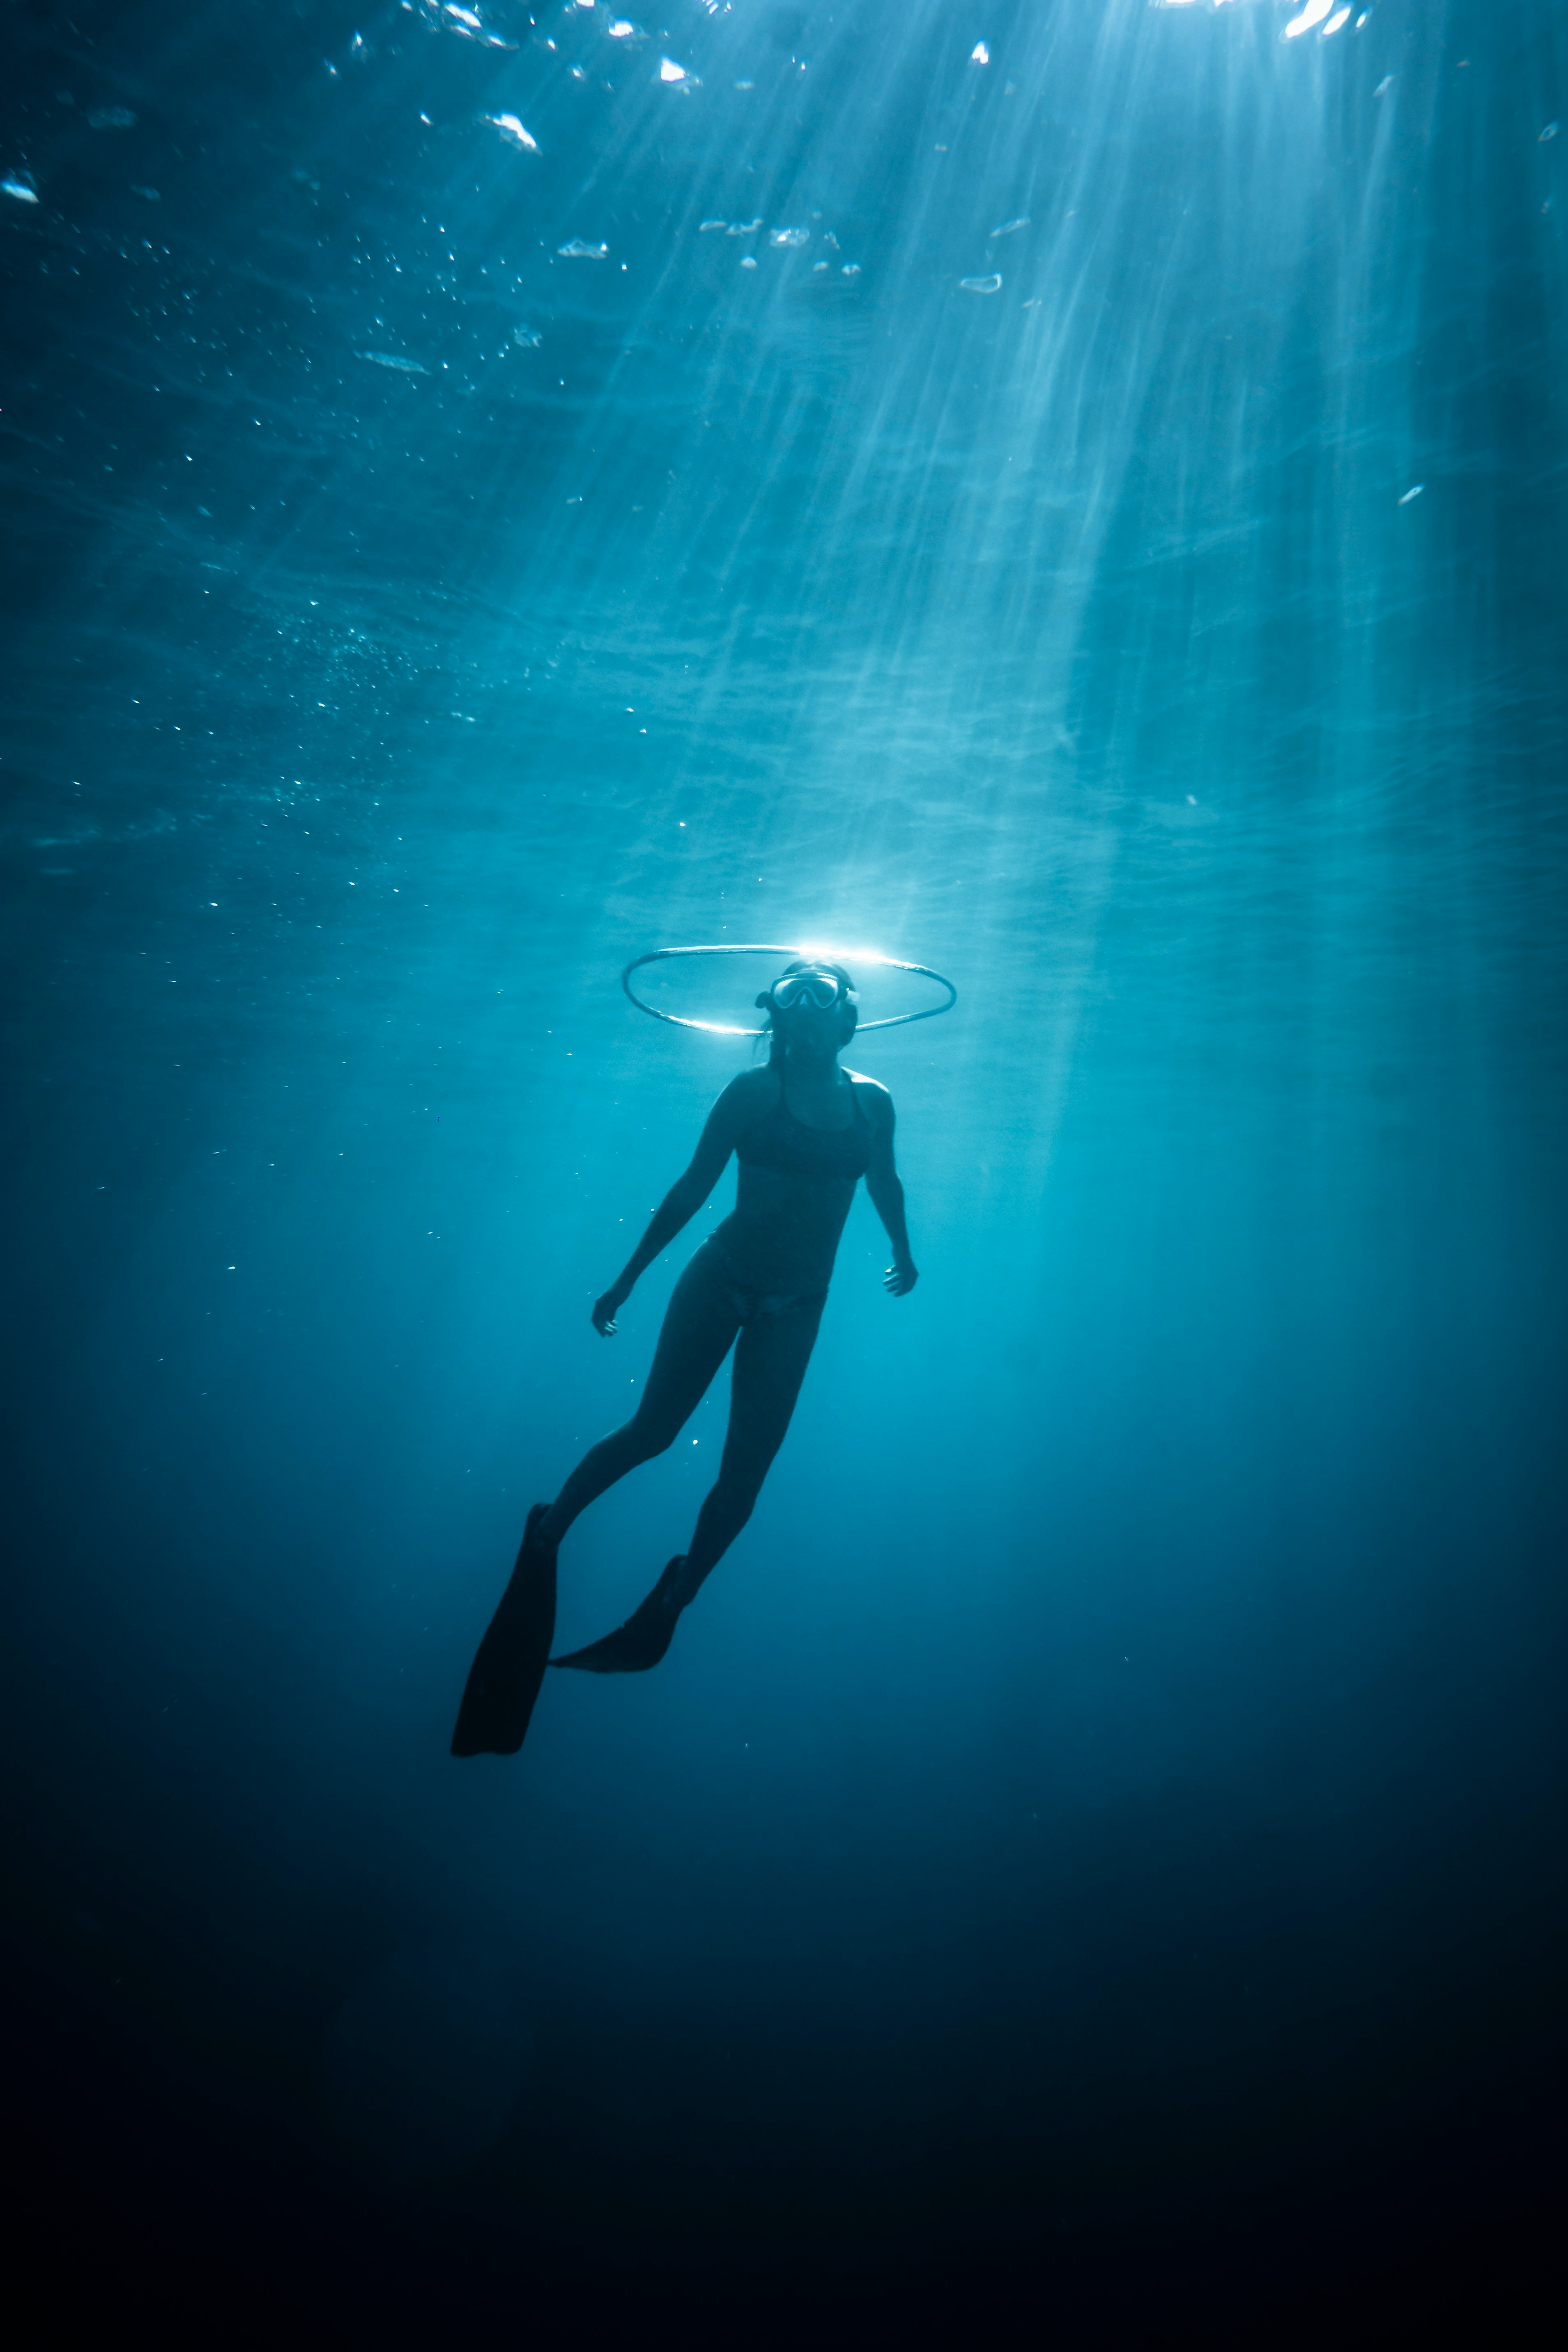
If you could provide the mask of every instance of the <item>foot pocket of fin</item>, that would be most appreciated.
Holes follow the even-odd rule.
[[[580,1650],[549,1661],[554,1666],[603,1674],[647,1671],[658,1664],[668,1649],[681,1608],[673,1591],[685,1556],[670,1559],[655,1588],[628,1620],[612,1633]]]

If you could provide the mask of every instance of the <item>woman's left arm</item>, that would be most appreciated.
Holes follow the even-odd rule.
[[[895,1260],[884,1276],[884,1286],[893,1297],[904,1297],[913,1288],[919,1277],[910,1249],[907,1228],[903,1186],[896,1171],[893,1146],[895,1114],[891,1096],[879,1086],[870,1097],[872,1142],[866,1181],[868,1193],[887,1231]]]

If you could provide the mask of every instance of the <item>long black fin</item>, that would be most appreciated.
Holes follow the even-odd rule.
[[[538,1540],[537,1528],[549,1506],[541,1503],[531,1509],[512,1576],[478,1650],[469,1673],[452,1739],[451,1753],[459,1758],[485,1752],[510,1755],[521,1749],[542,1684],[553,1634],[556,1608],[556,1552]]]

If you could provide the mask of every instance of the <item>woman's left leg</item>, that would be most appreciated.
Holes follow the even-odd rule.
[[[675,1584],[679,1603],[684,1607],[749,1520],[762,1486],[786,1433],[817,1333],[825,1300],[820,1298],[755,1314],[738,1335],[733,1360],[730,1421],[718,1478],[702,1505],[689,1549]]]

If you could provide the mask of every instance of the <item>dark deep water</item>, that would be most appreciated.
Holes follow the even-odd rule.
[[[1136,2343],[1391,2343],[1462,2311],[1477,2342],[1534,2342],[1563,2183],[1565,658],[1568,15],[1552,0],[1380,0],[1369,13],[1127,0],[689,0],[636,27],[601,5],[8,0],[0,19],[0,403],[10,682],[0,735],[10,1118],[5,1958],[23,2243],[62,2314],[100,2301],[180,2340],[617,2341],[640,2335]],[[601,1344],[586,1317],[745,1051],[640,1020],[616,979],[640,948],[725,938],[859,943],[951,971],[959,1009],[850,1055],[895,1091],[921,1289],[889,1303],[872,1212],[858,1204],[800,1412],[754,1520],[647,1678],[551,1679],[520,1759],[449,1759],[452,1710],[528,1506],[626,1408],[698,1221]],[[685,1537],[723,1429],[721,1388],[672,1453],[600,1504],[562,1552],[563,1645],[616,1622]]]

